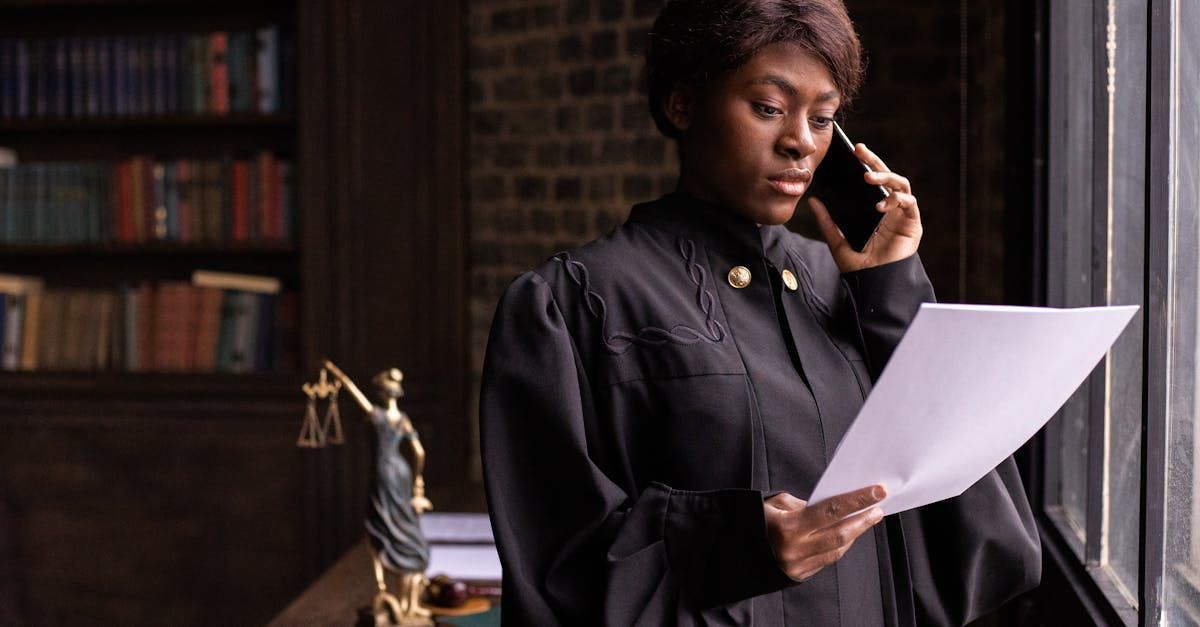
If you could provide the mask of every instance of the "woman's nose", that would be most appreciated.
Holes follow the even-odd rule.
[[[783,154],[794,160],[802,159],[816,150],[815,141],[805,120],[789,124],[777,141],[777,149]]]

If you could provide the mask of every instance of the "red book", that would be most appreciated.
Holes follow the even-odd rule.
[[[208,36],[209,105],[211,112],[219,114],[227,114],[229,110],[229,87],[227,54],[228,56],[228,33],[221,31],[212,33]]]
[[[130,211],[132,228],[130,241],[143,241],[146,233],[146,202],[145,197],[147,172],[144,167],[144,158],[135,156],[131,160],[129,164],[130,172]]]
[[[249,230],[248,182],[248,172],[249,162],[242,160],[233,162],[231,176],[231,186],[232,240],[237,241],[243,241],[249,239],[250,228]]]
[[[279,239],[282,235],[279,201],[278,184],[278,170],[276,166],[275,157],[271,152],[259,152],[258,161],[259,174],[258,178],[259,188],[258,198],[260,203],[259,212],[261,219],[259,230],[260,237],[264,239]]]
[[[179,239],[183,242],[189,242],[194,240],[192,213],[195,209],[191,181],[191,164],[189,160],[181,159],[175,162],[175,184],[176,188],[179,231]]]
[[[135,232],[133,214],[132,180],[131,164],[129,160],[118,162],[114,170],[115,182],[114,186],[116,198],[115,206],[117,239],[121,242],[135,242]]]
[[[154,286],[150,283],[144,283],[139,285],[136,297],[137,315],[137,332],[138,363],[141,371],[150,371],[156,369],[155,356],[155,315],[156,311]]]
[[[145,241],[152,241],[157,239],[157,209],[155,201],[155,163],[153,157],[145,157],[141,160],[142,174],[142,183],[144,187],[142,192],[143,204],[144,227],[145,231],[142,237]]]
[[[203,287],[195,287],[196,293],[196,326],[192,335],[194,342],[192,353],[193,359],[190,365],[192,370],[202,372],[212,372],[216,370],[216,361],[220,326],[221,308],[225,291],[217,288]]]
[[[161,371],[180,371],[185,369],[194,343],[192,339],[196,309],[192,301],[193,289],[189,282],[168,281],[158,284],[153,325],[154,349],[153,365],[155,369]]]

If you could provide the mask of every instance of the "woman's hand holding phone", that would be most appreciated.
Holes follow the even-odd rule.
[[[825,567],[834,563],[842,557],[858,537],[883,519],[882,510],[874,506],[886,497],[885,488],[877,485],[832,497],[810,507],[806,502],[787,493],[778,494],[764,501],[764,511],[769,541],[780,566],[791,579],[801,581],[808,579]]]
[[[853,249],[833,220],[824,204],[815,197],[809,197],[809,204],[822,234],[841,272],[846,273],[898,261],[916,253],[923,231],[918,204],[907,178],[892,172],[883,161],[863,144],[855,144],[855,155],[873,171],[864,173],[864,180],[869,184],[882,186],[888,189],[890,195],[875,206],[884,215],[875,232],[861,252]]]

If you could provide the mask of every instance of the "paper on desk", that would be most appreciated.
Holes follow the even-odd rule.
[[[885,514],[893,514],[961,494],[1025,443],[1051,418],[1090,373],[1137,311],[1137,306],[1067,309],[923,304],[855,420],[846,433],[808,501],[813,502],[877,483],[885,485],[889,494],[881,506]]]

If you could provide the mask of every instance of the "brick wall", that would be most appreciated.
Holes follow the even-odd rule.
[[[622,223],[632,203],[650,199],[674,188],[677,166],[673,147],[655,130],[639,88],[645,34],[661,6],[660,0],[470,0],[469,5],[469,104],[470,344],[475,391],[494,306],[512,278],[544,261],[553,252],[586,242]]]
[[[632,204],[658,196],[674,187],[677,166],[673,146],[655,131],[639,88],[644,37],[663,0],[469,0],[469,96],[470,346],[475,392],[494,305],[511,279],[559,250],[585,242],[621,223]],[[972,44],[969,65],[991,70],[985,75],[973,75],[969,85],[986,87],[988,99],[972,98],[967,122],[961,125],[960,4],[943,0],[847,0],[849,10],[858,27],[868,59],[866,84],[845,125],[852,138],[870,144],[893,168],[909,177],[921,202],[926,231],[921,253],[942,300],[965,300],[979,293],[994,294],[1002,284],[999,229],[992,230],[1003,210],[1002,188],[994,182],[1002,167],[1002,113],[1003,49]],[[985,13],[974,4],[969,42],[1002,40],[1003,22],[995,10]],[[960,173],[960,127],[972,132],[971,146],[987,147],[969,160],[965,179]],[[974,223],[987,228],[963,229],[967,203]],[[799,214],[792,228],[810,231]]]

